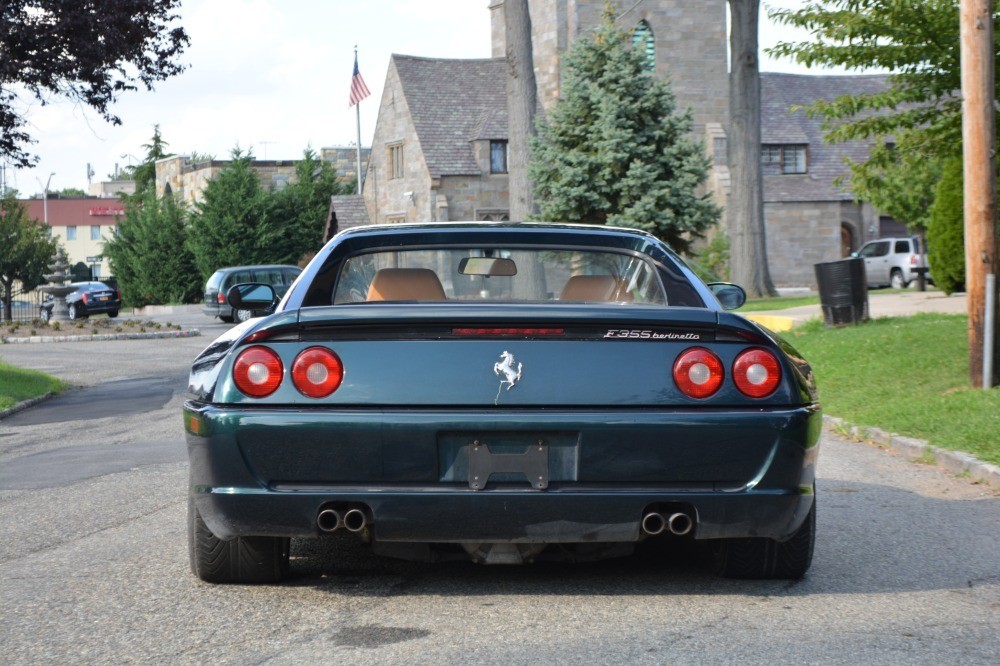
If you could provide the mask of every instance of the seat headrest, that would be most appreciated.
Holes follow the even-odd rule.
[[[618,280],[610,275],[577,275],[569,278],[565,285],[560,297],[562,301],[612,301],[618,299],[620,289]]]
[[[436,274],[431,269],[417,268],[388,268],[378,270],[370,284],[366,301],[405,301],[409,300],[428,301],[442,301],[447,299],[441,283]]]

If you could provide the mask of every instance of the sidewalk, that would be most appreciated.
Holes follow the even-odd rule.
[[[904,292],[892,292],[882,293],[875,291],[869,291],[869,309],[871,318],[895,316],[906,316],[923,312],[967,314],[967,300],[965,292],[947,296],[941,291],[931,291],[921,292],[914,289]],[[777,331],[789,330],[813,318],[822,318],[822,309],[818,304],[784,309],[747,313],[745,316]]]

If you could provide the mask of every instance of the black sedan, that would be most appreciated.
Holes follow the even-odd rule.
[[[704,284],[667,245],[642,231],[574,225],[457,223],[360,227],[338,234],[322,249],[270,315],[237,326],[208,346],[192,365],[184,417],[189,457],[189,546],[193,573],[209,583],[278,581],[289,572],[289,540],[335,532],[363,540],[377,554],[424,560],[461,555],[486,564],[526,563],[542,557],[598,558],[628,554],[639,541],[698,540],[721,575],[745,578],[799,578],[811,565],[815,528],[815,473],[822,416],[810,367],[783,338],[727,309],[741,306],[746,294],[734,284]],[[227,294],[232,308],[264,309],[276,299],[273,286],[255,283],[235,285]]]
[[[76,287],[75,291],[66,296],[66,301],[70,320],[85,319],[91,315],[105,313],[112,318],[117,317],[121,306],[121,297],[118,291],[101,282],[73,282],[69,286]],[[51,320],[54,303],[54,299],[47,299],[40,307],[40,318],[44,321]]]

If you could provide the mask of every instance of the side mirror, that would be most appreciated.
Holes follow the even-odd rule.
[[[715,282],[707,285],[725,310],[735,310],[743,306],[746,301],[746,292],[739,286],[731,283]]]
[[[227,300],[230,306],[235,309],[252,310],[267,310],[275,304],[276,295],[272,286],[264,283],[244,283],[235,285],[227,291]]]

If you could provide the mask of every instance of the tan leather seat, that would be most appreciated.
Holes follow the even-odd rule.
[[[570,277],[563,290],[559,300],[566,301],[611,301],[622,300],[620,285],[617,279],[610,275],[578,275]]]
[[[440,281],[437,276],[432,270],[420,268],[387,268],[378,270],[370,284],[366,299],[368,301],[406,301],[410,300],[425,301],[442,301],[447,299]]]

